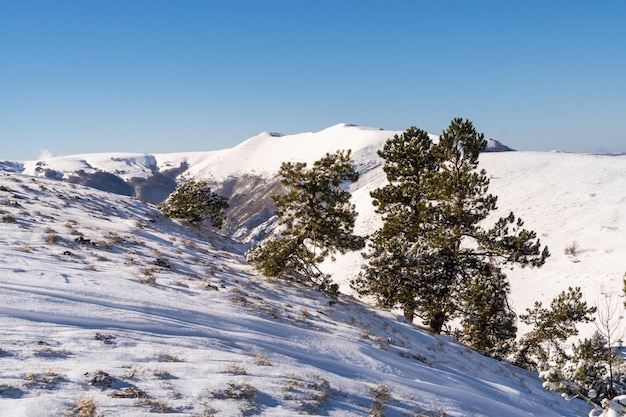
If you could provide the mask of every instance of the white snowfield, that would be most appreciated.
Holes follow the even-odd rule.
[[[145,416],[164,411],[189,416],[294,416],[299,415],[346,416],[583,416],[591,409],[580,400],[569,402],[543,389],[537,375],[478,354],[445,336],[433,335],[403,320],[399,314],[377,310],[352,297],[347,283],[359,272],[360,254],[350,254],[324,266],[347,292],[334,304],[319,293],[289,282],[266,280],[245,263],[245,246],[223,236],[191,229],[164,218],[156,208],[134,199],[43,178],[41,167],[69,175],[77,170],[105,170],[130,178],[188,163],[184,178],[223,178],[248,172],[273,176],[283,160],[313,162],[327,152],[350,148],[363,176],[351,189],[358,212],[357,233],[371,233],[378,224],[368,192],[385,182],[376,151],[394,132],[339,124],[321,132],[286,136],[264,133],[228,150],[173,154],[95,154],[7,164],[20,173],[0,172],[0,416],[65,416],[78,402],[92,400],[102,416]],[[618,294],[626,268],[625,247],[626,157],[524,152],[482,154],[481,163],[491,178],[491,192],[499,197],[500,216],[513,210],[553,253],[543,268],[506,271],[512,283],[512,302],[519,314],[538,300],[546,302],[569,286],[581,286],[588,301],[593,304],[603,288]],[[576,256],[563,253],[573,242],[577,242]]]

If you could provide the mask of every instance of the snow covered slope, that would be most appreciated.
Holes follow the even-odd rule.
[[[188,229],[166,219],[155,208],[134,199],[66,183],[6,172],[0,178],[0,416],[21,417],[76,415],[91,404],[102,416],[147,416],[157,412],[172,412],[185,416],[289,416],[302,415],[347,416],[382,415],[557,417],[586,415],[587,406],[580,402],[566,402],[543,389],[536,375],[483,356],[444,337],[428,334],[393,314],[376,311],[345,295],[334,305],[315,291],[281,281],[273,283],[255,274],[243,260],[244,246],[227,238]]]
[[[569,286],[581,286],[588,302],[595,303],[603,290],[619,293],[621,286],[621,279],[626,270],[626,212],[626,156],[583,155],[554,152],[494,152],[482,154],[480,164],[491,177],[490,192],[499,197],[500,216],[512,211],[526,221],[526,227],[536,231],[544,244],[548,245],[552,254],[544,268],[506,271],[512,283],[513,306],[521,314],[537,300],[548,302],[557,294]],[[270,229],[268,222],[273,213],[271,195],[281,190],[275,174],[283,161],[302,161],[311,163],[325,154],[340,149],[352,149],[354,161],[361,173],[361,179],[351,187],[358,212],[357,233],[370,234],[378,226],[378,216],[374,213],[369,192],[385,182],[380,161],[376,153],[388,138],[399,132],[344,124],[339,124],[318,132],[287,135],[266,132],[245,141],[233,148],[219,151],[170,154],[97,154],[60,157],[37,161],[3,164],[7,169],[33,175],[72,179],[98,188],[136,196],[146,201],[157,202],[165,198],[178,182],[188,179],[208,180],[216,191],[230,198],[231,207],[225,231],[242,242],[253,244],[264,237]],[[346,292],[350,292],[348,282],[358,273],[361,260],[360,254],[351,254],[326,267]],[[577,246],[576,256],[566,255],[563,251],[573,245]],[[503,145],[490,140],[490,150],[502,149]]]

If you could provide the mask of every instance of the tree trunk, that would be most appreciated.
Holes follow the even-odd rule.
[[[409,307],[405,306],[403,312],[404,312],[404,316],[407,321],[411,323],[413,322],[415,313],[415,309],[413,307]]]
[[[432,332],[439,334],[441,331],[446,320],[446,315],[443,311],[438,311],[433,314],[429,321],[429,326]]]

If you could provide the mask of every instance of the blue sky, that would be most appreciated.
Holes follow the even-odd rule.
[[[558,150],[574,152],[626,152],[626,1],[503,1],[235,0],[87,0],[0,0],[0,160],[38,159],[43,149],[55,155],[95,152],[166,152],[214,150],[231,147],[263,131],[294,133],[319,130],[343,122],[403,131],[413,125],[438,134],[456,117],[470,118],[478,130],[518,150]]]

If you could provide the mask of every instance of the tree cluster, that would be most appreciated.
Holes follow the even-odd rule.
[[[478,170],[478,156],[487,146],[484,135],[477,133],[470,121],[456,118],[435,143],[425,131],[413,127],[387,141],[378,154],[383,160],[388,183],[370,194],[384,225],[371,236],[369,250],[364,256],[368,262],[360,276],[351,284],[361,295],[374,295],[381,306],[390,308],[401,307],[409,322],[417,315],[435,332],[440,333],[451,319],[460,318],[463,329],[459,337],[477,349],[492,355],[504,354],[516,334],[515,315],[508,303],[509,285],[501,266],[508,264],[541,266],[549,255],[547,248],[542,248],[534,232],[524,229],[522,221],[512,214],[498,220],[490,229],[482,226],[488,215],[496,209],[496,197],[488,193],[489,180],[484,170]]]
[[[157,206],[167,217],[179,219],[184,219],[192,223],[198,223],[206,219],[210,219],[212,226],[217,228],[221,227],[225,218],[224,212],[229,206],[227,198],[214,193],[205,181],[189,181],[179,184],[165,201]]]
[[[570,288],[556,297],[548,308],[539,303],[518,318],[533,329],[516,342],[517,318],[508,301],[510,287],[503,268],[511,265],[541,267],[549,255],[548,248],[542,246],[535,232],[525,229],[523,221],[511,213],[488,224],[496,207],[497,197],[488,192],[489,181],[485,170],[478,170],[478,158],[488,143],[470,121],[456,118],[435,142],[425,131],[413,127],[389,139],[378,153],[383,160],[387,183],[371,192],[373,202],[384,223],[369,238],[362,272],[350,284],[361,295],[373,296],[381,307],[402,309],[407,320],[412,322],[417,315],[433,332],[450,332],[463,342],[486,354],[499,358],[512,358],[519,366],[540,371],[546,387],[584,398],[609,410],[618,409],[620,396],[626,393],[625,367],[615,348],[616,339],[615,313],[600,316],[598,333],[567,350],[565,344],[569,337],[577,335],[576,324],[591,321],[597,310],[584,302],[579,288]],[[328,256],[365,247],[365,238],[353,234],[356,213],[345,185],[358,180],[358,174],[350,162],[350,150],[325,155],[310,168],[303,163],[282,163],[280,174],[287,193],[274,196],[280,230],[276,235],[263,242],[250,253],[250,259],[264,275],[314,282],[322,290],[336,296],[337,286],[318,266]],[[453,332],[447,325],[455,319],[462,327]]]
[[[615,303],[612,294],[603,294],[604,298],[597,307],[588,307],[586,302],[582,301],[582,295],[579,288],[570,288],[567,292],[563,292],[552,301],[549,309],[543,308],[540,303],[536,303],[534,309],[527,309],[528,314],[520,316],[523,321],[533,325],[533,329],[520,340],[520,347],[516,360],[525,367],[537,369],[546,389],[561,392],[566,399],[580,398],[595,406],[589,416],[626,416],[626,364],[620,352],[623,334],[621,323],[623,306],[619,303]],[[569,349],[565,349],[565,342],[568,337],[577,335],[576,322],[589,322],[594,321],[597,329],[592,336],[574,344]]]

